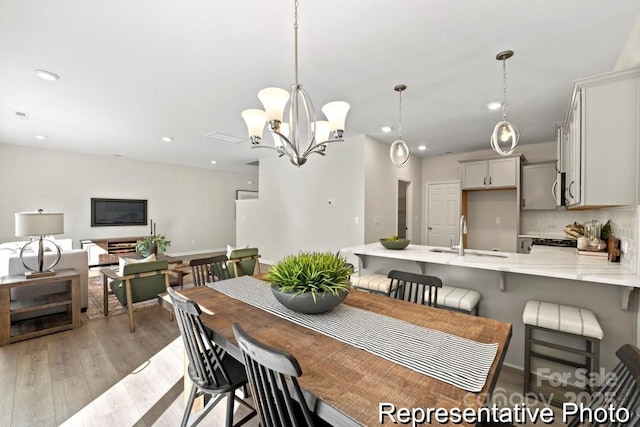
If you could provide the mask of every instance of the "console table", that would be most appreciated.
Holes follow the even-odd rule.
[[[118,264],[119,257],[136,254],[136,244],[138,240],[142,240],[146,236],[136,236],[134,237],[123,237],[96,239],[85,239],[80,241],[81,248],[89,250],[89,267]],[[98,247],[101,253],[97,254],[97,262],[95,262],[95,255],[91,248]]]
[[[52,333],[75,328],[80,325],[80,274],[74,269],[57,270],[54,276],[34,278],[27,279],[22,275],[0,277],[0,345],[3,345]],[[31,298],[20,299],[11,301],[11,289],[15,288],[49,284],[59,282],[68,282],[67,291]],[[12,320],[12,314],[33,312],[34,311],[59,306],[66,306],[68,311],[25,320]]]

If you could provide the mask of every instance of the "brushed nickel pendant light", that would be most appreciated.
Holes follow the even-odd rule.
[[[390,150],[390,157],[393,164],[398,168],[402,167],[407,163],[410,156],[408,145],[402,140],[402,92],[407,89],[407,85],[401,84],[394,87],[395,91],[399,92],[399,136],[397,140],[392,143]]]
[[[490,139],[492,149],[502,156],[506,156],[513,153],[519,141],[520,134],[518,128],[507,120],[506,109],[506,86],[507,82],[506,73],[506,60],[513,56],[514,52],[510,50],[506,50],[497,54],[495,59],[502,61],[503,69],[503,95],[502,108],[503,116],[502,120],[496,124]],[[505,145],[506,149],[502,149],[501,143]]]

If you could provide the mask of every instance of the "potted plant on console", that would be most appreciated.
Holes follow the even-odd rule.
[[[171,241],[167,240],[163,234],[156,235],[151,235],[144,238],[136,242],[136,252],[142,256],[146,257],[152,254],[158,255],[162,255],[166,254],[167,247],[171,246]]]
[[[302,252],[297,255],[289,255],[271,267],[264,277],[271,285],[272,291],[277,300],[286,307],[294,311],[311,314],[327,312],[334,308],[346,298],[350,288],[350,276],[353,271],[352,265],[347,263],[345,258],[336,253],[324,252]]]

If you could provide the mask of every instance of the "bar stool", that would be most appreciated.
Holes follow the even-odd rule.
[[[587,378],[591,372],[596,372],[600,369],[599,358],[600,342],[604,335],[603,331],[594,313],[586,309],[532,300],[527,302],[523,314],[523,321],[525,325],[525,342],[524,391],[525,395],[532,391],[530,382],[531,374],[531,357],[548,360],[561,365],[587,369]],[[542,340],[533,337],[533,331],[544,331],[558,336],[561,343],[563,338],[572,337],[582,339],[586,344],[586,350]],[[583,357],[586,360],[584,364],[554,356],[532,351],[532,345],[550,348],[562,352],[569,353]],[[561,406],[563,402],[554,398],[550,402],[557,406]]]
[[[443,285],[437,292],[437,302],[436,306],[473,315],[478,316],[479,312],[479,303],[481,299],[480,292],[473,290]],[[387,275],[376,273],[351,278],[351,283],[354,288],[372,293],[377,293],[389,296],[397,288],[398,281],[391,280]]]

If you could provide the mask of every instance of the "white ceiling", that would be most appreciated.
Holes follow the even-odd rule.
[[[269,150],[252,150],[248,141],[236,144],[204,137],[212,131],[246,139],[246,128],[240,116],[242,109],[261,107],[256,93],[267,85],[287,88],[293,81],[293,0],[190,1],[148,0],[0,0],[0,143],[40,147],[232,171],[257,171],[245,163],[276,154]],[[640,11],[639,0],[457,0],[299,0],[299,48],[300,78],[318,111],[325,102],[343,99],[351,104],[345,137],[364,133],[389,143],[397,138],[398,94],[392,88],[401,82],[409,87],[403,95],[403,135],[413,154],[422,156],[489,148],[489,136],[502,113],[486,109],[487,102],[502,98],[502,65],[494,56],[503,49],[515,50],[515,56],[507,61],[508,119],[521,130],[521,145],[554,140],[554,123],[564,119],[573,79],[611,71]],[[32,71],[36,69],[49,70],[62,76],[58,82],[41,81]],[[15,119],[15,111],[28,112],[29,120]],[[392,134],[382,134],[380,126],[393,125]],[[426,152],[416,153],[420,143],[428,146]],[[163,135],[175,138],[171,143],[162,142]],[[34,135],[47,135],[47,140],[36,140]]]

